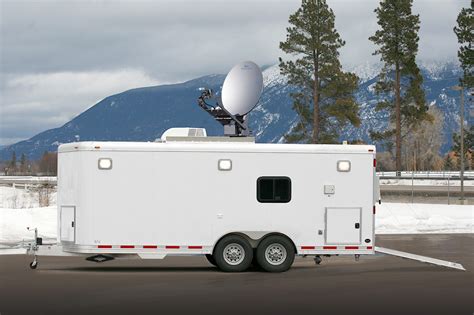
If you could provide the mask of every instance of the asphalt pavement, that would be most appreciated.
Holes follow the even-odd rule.
[[[80,257],[41,257],[38,270],[30,270],[28,265],[31,260],[30,256],[0,256],[0,314],[243,314],[474,314],[474,234],[452,234],[448,235],[404,235],[378,236],[376,245],[462,263],[467,271],[458,271],[384,255],[364,256],[357,262],[353,258],[344,256],[324,258],[321,265],[316,266],[311,258],[298,258],[290,271],[278,274],[265,273],[254,269],[247,272],[234,274],[220,272],[201,257],[170,257],[163,260],[117,260],[99,264],[86,261]]]

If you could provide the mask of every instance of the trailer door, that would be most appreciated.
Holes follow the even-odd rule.
[[[61,207],[60,218],[60,231],[61,241],[64,242],[74,242],[75,240],[75,207],[73,206],[63,206]]]
[[[326,244],[360,244],[361,236],[361,208],[326,208]]]

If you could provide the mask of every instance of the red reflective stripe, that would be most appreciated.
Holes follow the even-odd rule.
[[[168,246],[170,245],[166,246],[166,249],[178,249],[181,247],[179,246],[174,246],[176,245]]]
[[[327,250],[337,249],[337,246],[323,246],[323,249],[329,249]]]
[[[112,245],[98,245],[98,248],[112,248]]]
[[[377,164],[376,161],[375,157],[373,160],[373,167],[375,168]]]
[[[301,248],[302,250],[315,249],[315,246],[301,246]]]
[[[376,214],[376,207],[374,204],[373,209],[373,214]]]
[[[358,249],[360,248],[357,246],[345,246],[345,249],[349,250]]]
[[[368,152],[373,152],[375,150],[371,149],[368,149]]]
[[[121,245],[120,248],[135,248],[135,246],[131,245]]]
[[[370,246],[367,246],[367,249],[372,249],[374,247]]]
[[[155,245],[144,245],[143,248],[148,249],[155,249],[158,247]]]
[[[202,246],[188,246],[188,249],[202,249]]]

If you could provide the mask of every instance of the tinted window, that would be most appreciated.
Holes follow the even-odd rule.
[[[288,203],[291,199],[291,180],[287,177],[260,177],[257,181],[257,201],[264,203]]]

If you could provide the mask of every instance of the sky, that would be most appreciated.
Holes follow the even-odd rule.
[[[275,64],[280,56],[285,57],[278,47],[280,41],[285,40],[288,17],[301,5],[299,0],[274,1],[266,0],[235,0],[113,1],[107,0],[47,1],[0,0],[0,146],[29,138],[44,130],[59,127],[105,97],[131,88],[179,82],[214,73],[226,73],[235,64],[244,60],[251,60],[263,66]],[[413,13],[420,14],[421,26],[418,58],[423,61],[455,60],[458,46],[453,30],[460,8],[469,6],[470,0],[414,0]],[[327,0],[336,15],[336,27],[346,44],[340,51],[342,64],[346,67],[377,62],[379,57],[371,55],[375,48],[368,38],[378,29],[374,9],[378,6],[379,0]]]

